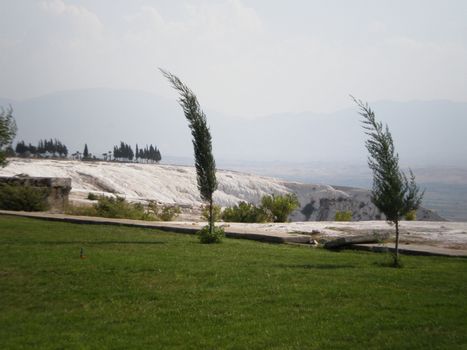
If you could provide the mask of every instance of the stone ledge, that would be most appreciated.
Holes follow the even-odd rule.
[[[68,203],[68,198],[72,187],[70,178],[48,177],[34,177],[18,175],[19,176],[9,177],[0,176],[0,185],[4,184],[12,186],[28,186],[34,188],[45,188],[49,190],[49,194],[47,200],[52,212],[62,212]]]

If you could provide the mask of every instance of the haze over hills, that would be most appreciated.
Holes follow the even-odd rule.
[[[156,143],[163,155],[191,157],[192,151],[190,135],[182,112],[176,101],[175,95],[172,101],[150,93],[130,90],[89,89],[65,91],[20,101],[0,99],[0,105],[12,104],[19,129],[17,139],[35,143],[42,138],[58,138],[70,147],[70,151],[82,150],[86,142],[91,151],[98,155],[107,151],[121,140],[131,144],[145,144]],[[326,114],[306,112],[297,114],[283,113],[256,118],[229,116],[205,109],[213,137],[213,150],[218,159],[248,161],[283,161],[298,162],[321,161],[327,162],[366,163],[366,151],[364,147],[364,136],[356,106],[345,110]],[[415,101],[411,102],[376,102],[371,104],[378,118],[390,126],[402,164],[417,165],[467,165],[467,140],[464,135],[467,128],[467,103],[444,101]]]
[[[219,168],[238,170],[303,182],[364,187],[368,188],[371,184],[371,174],[366,165],[367,152],[364,147],[365,138],[356,106],[332,113],[322,114],[307,112],[297,114],[283,113],[254,118],[246,116],[229,116],[205,108],[213,137],[213,149]],[[164,163],[192,164],[191,136],[181,109],[174,94],[173,101],[150,93],[131,90],[97,89],[63,91],[22,101],[0,98],[0,106],[12,105],[19,130],[16,141],[23,140],[34,143],[43,138],[58,138],[66,144],[71,152],[84,150],[84,142],[88,144],[90,152],[98,156],[107,151],[122,140],[133,145],[156,144],[161,151]],[[378,119],[389,125],[404,169],[409,166],[414,170],[418,180],[427,190],[424,205],[438,211],[441,215],[454,220],[467,220],[467,139],[464,134],[467,129],[467,103],[444,101],[414,101],[410,102],[380,102],[370,103]]]

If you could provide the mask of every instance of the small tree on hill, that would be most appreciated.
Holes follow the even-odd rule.
[[[6,150],[10,147],[12,142],[16,135],[17,129],[16,123],[13,117],[13,110],[11,106],[6,110],[1,107],[0,114],[0,166],[3,167],[7,165],[6,156]]]
[[[366,142],[366,147],[369,153],[368,164],[373,173],[373,184],[371,196],[371,200],[380,211],[385,215],[387,220],[395,224],[396,236],[394,262],[394,266],[399,266],[399,220],[412,210],[416,210],[420,205],[424,192],[421,193],[415,181],[415,177],[410,170],[410,180],[408,180],[405,174],[399,169],[398,156],[394,148],[392,136],[387,125],[384,129],[381,122],[376,121],[374,112],[371,109],[368,104],[356,99],[352,97],[360,109],[359,113],[364,119],[362,120],[363,126],[369,138]]]
[[[216,170],[215,161],[212,152],[212,141],[211,136],[204,112],[202,111],[196,96],[186,85],[184,85],[178,77],[160,68],[162,73],[169,81],[172,85],[180,94],[179,102],[182,107],[192,133],[195,158],[195,164],[197,175],[197,183],[202,199],[208,203],[209,207],[209,233],[211,237],[215,236],[214,229],[213,200],[213,194],[217,187]]]
[[[85,159],[89,158],[89,153],[87,144],[86,143],[84,149],[83,154],[83,158]]]

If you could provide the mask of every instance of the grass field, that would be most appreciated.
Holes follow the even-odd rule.
[[[339,253],[296,246],[276,245],[229,239],[218,245],[203,245],[193,236],[126,227],[68,224],[0,216],[0,349],[304,349],[467,349],[467,259],[432,257],[403,257],[404,269],[384,267],[388,257],[383,254],[345,251]],[[79,259],[81,246],[87,258]]]

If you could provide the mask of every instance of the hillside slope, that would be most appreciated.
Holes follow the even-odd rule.
[[[100,194],[112,194],[122,196],[132,201],[144,201],[153,200],[163,203],[181,205],[187,207],[198,207],[202,205],[196,183],[196,176],[194,167],[153,164],[121,163],[25,159],[12,159],[7,167],[0,169],[0,176],[14,176],[20,174],[45,177],[67,177],[72,179],[72,190],[70,198],[75,201],[84,201],[89,192]],[[224,207],[233,205],[243,200],[257,204],[263,195],[293,193],[298,196],[301,206],[290,218],[294,221],[318,221],[333,220],[336,211],[351,210],[354,220],[373,220],[381,217],[371,202],[368,190],[349,188],[337,188],[326,185],[303,184],[296,182],[289,182],[274,178],[225,170],[219,170],[217,174],[219,185],[214,195],[215,203]],[[439,216],[430,211],[423,209],[418,212],[418,218],[422,220],[442,220]]]

